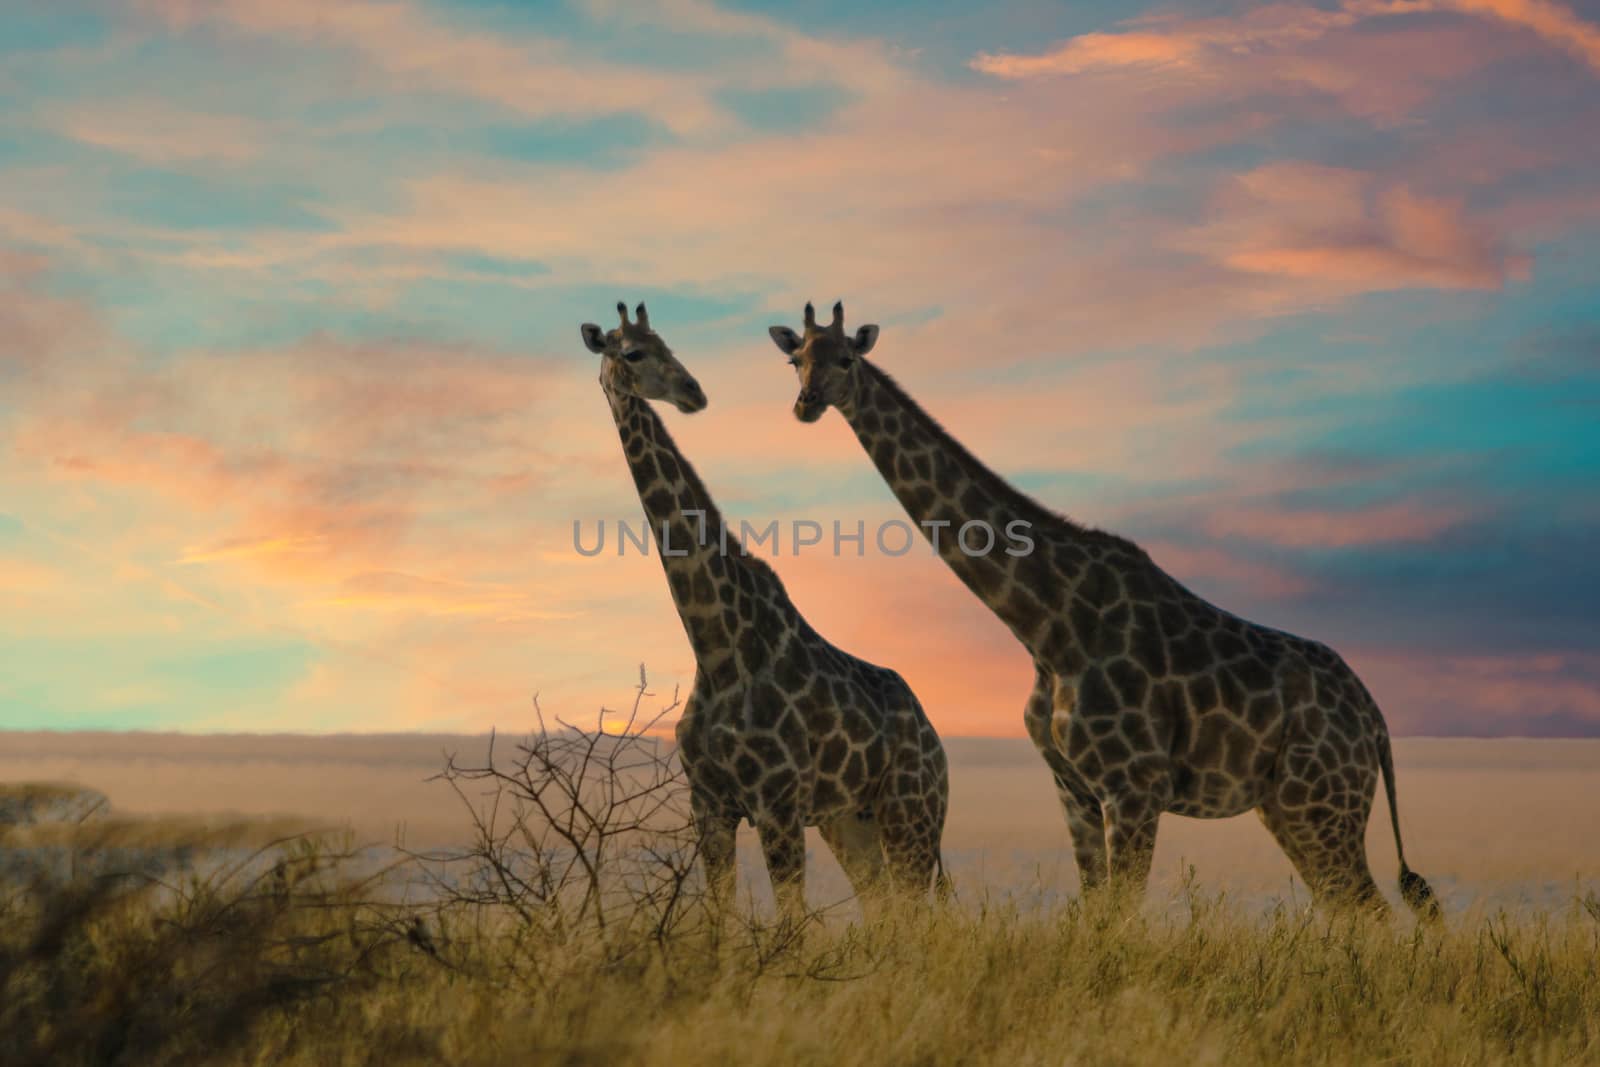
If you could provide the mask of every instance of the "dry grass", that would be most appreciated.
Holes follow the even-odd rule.
[[[1011,1064],[1600,1064],[1600,900],[1577,881],[1563,908],[1454,915],[1438,926],[1231,904],[1189,882],[1140,909],[1078,900],[1028,910],[1012,900],[1062,900],[1048,873],[996,900],[967,884],[957,905],[875,907],[872,922],[852,925],[833,912],[799,926],[712,913],[698,892],[691,844],[684,840],[675,756],[651,742],[575,730],[532,735],[508,762],[447,763],[443,776],[461,802],[454,818],[472,844],[374,873],[373,856],[316,836],[271,842],[284,825],[103,818],[65,827],[14,827],[0,838],[0,1065],[19,1064],[527,1064],[817,1063],[833,1067],[992,1062]],[[72,877],[4,887],[6,849],[73,850]],[[203,875],[161,864],[120,876],[106,858],[143,851],[213,857]]]
[[[704,927],[665,942],[617,932],[545,940],[514,936],[516,923],[486,921],[482,911],[425,918],[374,898],[374,882],[339,879],[328,852],[302,845],[288,859],[302,870],[286,896],[272,874],[220,877],[172,886],[101,879],[49,897],[14,893],[0,918],[0,1063],[21,1064],[757,1063],[1085,1063],[1567,1064],[1600,1061],[1600,900],[1541,918],[1457,920],[1435,930],[1305,913],[1246,918],[1192,891],[1177,919],[1072,904],[1050,915],[982,908],[907,909],[864,926],[819,924],[794,938],[775,928],[731,926],[716,939]]]

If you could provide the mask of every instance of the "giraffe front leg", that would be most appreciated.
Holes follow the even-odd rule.
[[[804,914],[805,843],[803,825],[797,810],[790,808],[786,810],[769,811],[757,820],[756,828],[772,884],[780,919],[797,919]]]
[[[1080,880],[1081,891],[1087,893],[1095,892],[1105,886],[1108,876],[1107,837],[1105,816],[1101,804],[1093,796],[1078,790],[1058,773],[1055,780],[1059,799],[1066,817]]]
[[[691,793],[691,808],[694,820],[699,852],[705,868],[707,896],[713,907],[719,909],[732,903],[735,884],[735,872],[737,817],[730,817],[702,793]]]
[[[1101,804],[1069,763],[1059,744],[1053,724],[1055,713],[1055,680],[1044,668],[1037,668],[1036,683],[1023,716],[1027,732],[1051,771],[1072,844],[1082,892],[1094,892],[1106,883],[1108,870],[1105,823]]]
[[[1103,802],[1111,884],[1117,896],[1137,897],[1142,895],[1147,885],[1151,869],[1160,815],[1170,806],[1172,795],[1171,776],[1163,770],[1151,768],[1147,774],[1129,773],[1135,785],[1117,792]],[[1133,767],[1129,771],[1136,772],[1141,768]]]

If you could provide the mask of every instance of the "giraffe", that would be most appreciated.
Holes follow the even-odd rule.
[[[649,324],[647,308],[639,303],[633,323],[619,302],[620,327],[607,331],[588,323],[580,328],[587,348],[601,356],[600,380],[696,662],[695,679],[676,732],[712,899],[731,899],[737,824],[746,818],[756,830],[782,914],[799,915],[804,903],[804,827],[817,826],[862,901],[878,889],[923,894],[937,871],[941,894],[946,886],[939,848],[948,802],[947,762],[941,741],[910,688],[897,673],[849,655],[820,636],[793,605],[776,573],[730,535],[710,494],[675,444],[649,400],[668,400],[686,414],[701,411],[708,401],[702,389]]]
[[[1023,714],[1027,733],[1051,770],[1085,891],[1109,885],[1141,893],[1147,882],[1161,813],[1220,819],[1255,809],[1319,903],[1354,904],[1387,911],[1367,863],[1364,836],[1378,778],[1384,782],[1400,865],[1401,897],[1422,916],[1438,913],[1431,888],[1405,864],[1397,810],[1390,739],[1381,711],[1356,674],[1328,646],[1232,616],[1188,590],[1129,540],[1072,522],[1038,504],[981,463],[866,356],[878,339],[877,325],[845,333],[842,304],[834,304],[831,324],[819,326],[808,303],[803,335],[777,325],[769,333],[797,370],[800,388],[793,412],[802,423],[817,422],[829,407],[838,408],[894,494],[950,569],[995,613],[1034,658],[1035,682]],[[963,536],[964,525],[986,524],[990,535]]]

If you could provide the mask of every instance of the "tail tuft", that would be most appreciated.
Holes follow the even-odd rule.
[[[1441,909],[1435,894],[1424,878],[1403,865],[1400,870],[1399,881],[1402,898],[1405,902],[1419,917],[1431,921],[1438,921],[1442,916]]]
[[[1406,862],[1401,839],[1391,744],[1387,730],[1381,723],[1377,740],[1380,769],[1387,797],[1399,864],[1399,883],[1403,900],[1421,919],[1435,921],[1441,918],[1440,906],[1432,889],[1421,876],[1410,870]]]

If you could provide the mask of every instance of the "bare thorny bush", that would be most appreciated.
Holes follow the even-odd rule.
[[[510,918],[523,934],[547,945],[566,945],[593,935],[646,936],[661,943],[682,930],[702,900],[693,872],[697,856],[686,781],[675,751],[658,736],[662,724],[679,706],[677,695],[657,712],[645,713],[642,703],[650,694],[642,669],[631,708],[619,720],[602,708],[592,729],[556,716],[548,720],[535,697],[538,728],[502,759],[499,739],[492,734],[483,765],[467,764],[451,753],[437,778],[452,789],[470,818],[471,842],[459,849],[413,853],[443,913],[483,910]]]
[[[471,965],[449,943],[484,945],[487,933],[514,950],[492,955],[507,980],[520,985],[547,986],[577,967],[593,964],[593,952],[615,965],[715,957],[733,941],[743,963],[759,972],[783,967],[814,978],[839,978],[860,963],[859,954],[839,945],[821,955],[798,952],[814,915],[761,921],[753,911],[710,899],[701,867],[687,780],[675,747],[663,738],[663,725],[681,708],[677,690],[657,711],[646,711],[645,701],[652,696],[643,668],[626,712],[600,711],[592,726],[547,716],[534,698],[538,727],[502,760],[493,734],[483,764],[464,764],[452,753],[437,778],[449,785],[469,815],[473,840],[456,850],[410,853],[426,877],[445,960],[453,966]]]
[[[361,995],[441,981],[560,1000],[571,988],[607,975],[660,974],[668,989],[691,990],[705,974],[775,975],[833,982],[875,971],[886,958],[869,937],[807,939],[808,917],[760,921],[753,909],[709,900],[700,866],[686,780],[674,746],[658,734],[679,706],[676,692],[657,712],[644,711],[650,693],[642,670],[630,710],[620,715],[602,711],[592,727],[547,717],[507,755],[493,737],[482,766],[448,757],[439,775],[469,815],[465,845],[432,853],[401,850],[402,860],[381,866],[373,851],[317,833],[243,846],[238,834],[184,837],[178,865],[0,886],[0,1063],[198,1062],[226,1058],[245,1045],[286,1048]],[[109,854],[110,839],[88,825],[70,846],[85,857]],[[402,1038],[426,1046],[431,1037],[407,1032]]]

